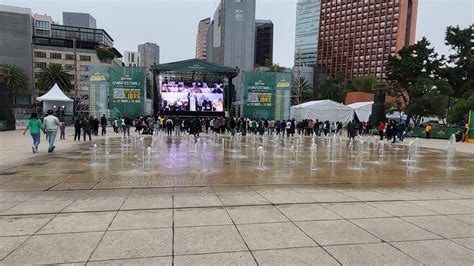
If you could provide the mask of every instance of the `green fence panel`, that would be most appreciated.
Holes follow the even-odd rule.
[[[0,120],[0,131],[6,131],[7,129],[7,125],[5,120]]]

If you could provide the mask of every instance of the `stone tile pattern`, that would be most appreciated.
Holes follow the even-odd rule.
[[[235,264],[240,265],[313,264],[317,262],[323,264],[474,264],[474,225],[471,218],[474,214],[474,187],[469,183],[441,187],[430,185],[419,186],[415,189],[385,188],[364,188],[349,186],[229,186],[150,189],[117,189],[81,191],[0,192],[0,202],[6,207],[0,210],[0,263],[27,264],[85,263],[98,264],[143,264],[182,265],[197,264],[210,265]]]

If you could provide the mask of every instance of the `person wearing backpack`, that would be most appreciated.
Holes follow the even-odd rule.
[[[41,137],[40,133],[43,126],[41,120],[37,118],[37,113],[33,112],[30,118],[27,122],[27,126],[23,133],[23,135],[25,135],[27,130],[30,130],[30,134],[32,138],[33,142],[32,149],[33,153],[36,153],[38,151],[38,147],[40,143],[40,137]]]

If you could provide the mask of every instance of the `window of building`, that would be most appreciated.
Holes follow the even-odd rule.
[[[41,74],[40,72],[35,72],[34,75],[35,79],[39,79]]]
[[[65,57],[66,60],[74,60],[74,55],[72,54],[66,54]]]
[[[34,64],[36,68],[46,68],[47,64],[48,63],[42,62],[35,62]]]
[[[50,58],[55,59],[62,59],[62,54],[58,53],[50,53]]]
[[[15,96],[15,104],[20,105],[27,105],[31,104],[31,98],[28,96]]]
[[[88,71],[88,66],[86,65],[80,65],[80,70],[83,71]]]
[[[36,28],[43,29],[49,29],[49,22],[47,21],[36,20],[35,23]]]
[[[74,65],[70,64],[66,64],[65,66],[65,70],[70,71],[74,70]]]
[[[89,56],[80,55],[80,61],[89,61],[90,62],[91,61],[91,57]]]
[[[42,52],[36,51],[34,53],[34,57],[41,58],[46,58],[46,52]]]

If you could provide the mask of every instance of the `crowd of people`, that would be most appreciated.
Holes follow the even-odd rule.
[[[300,135],[310,135],[325,136],[342,135],[345,130],[348,138],[354,138],[358,135],[372,135],[377,130],[381,140],[387,140],[395,143],[411,136],[411,126],[402,124],[396,121],[380,122],[376,128],[370,123],[365,122],[351,121],[346,124],[339,121],[322,121],[310,119],[305,119],[298,122],[294,119],[282,120],[277,120],[261,118],[257,119],[238,117],[178,117],[148,116],[132,118],[128,116],[120,117],[108,120],[104,114],[101,118],[93,117],[78,117],[74,123],[74,141],[87,140],[92,141],[92,135],[99,136],[99,129],[101,135],[106,135],[109,122],[116,134],[130,135],[131,129],[140,134],[151,134],[155,131],[163,131],[169,136],[173,135],[190,134],[198,136],[202,133],[208,133],[213,132],[219,134],[229,133],[233,135],[239,132],[243,135],[252,134],[264,135],[262,134],[287,136]],[[60,139],[65,139],[66,124],[57,118],[51,109],[43,120],[39,119],[37,114],[33,113],[28,121],[24,134],[29,130],[33,140],[32,150],[37,153],[40,140],[40,135],[43,131],[49,143],[48,148],[49,153],[53,151],[57,131],[60,130]],[[432,127],[429,123],[425,130],[426,138],[430,138]]]

